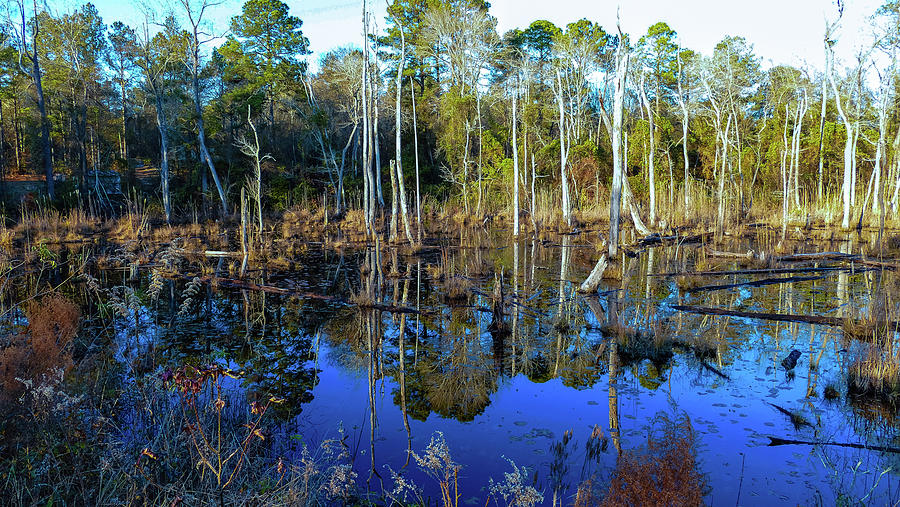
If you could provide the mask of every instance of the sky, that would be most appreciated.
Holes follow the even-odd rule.
[[[498,31],[501,35],[509,29],[527,27],[533,20],[546,19],[563,28],[568,23],[584,18],[597,22],[607,31],[615,31],[617,8],[623,30],[635,39],[646,33],[648,27],[659,21],[665,21],[676,31],[681,45],[707,55],[711,53],[716,43],[727,35],[743,36],[753,45],[765,68],[776,64],[806,65],[819,70],[824,66],[823,35],[826,14],[832,20],[838,12],[834,0],[632,0],[621,2],[605,0],[492,0],[490,13],[498,19]],[[314,71],[320,56],[333,48],[350,45],[360,46],[362,0],[286,0],[292,14],[303,19],[303,32],[310,41],[310,48],[314,53],[309,60]],[[859,48],[871,39],[868,19],[883,0],[845,0],[844,14],[837,35],[836,57],[839,63],[850,64]],[[120,20],[136,27],[143,20],[136,0],[93,0],[107,24]],[[240,12],[241,0],[227,0],[212,11],[210,16],[218,33],[225,33],[231,16]],[[384,23],[385,0],[368,0],[381,29]],[[58,9],[73,8],[78,0],[63,0]]]

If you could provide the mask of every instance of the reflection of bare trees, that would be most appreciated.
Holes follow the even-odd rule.
[[[617,382],[618,372],[618,345],[616,340],[610,340],[608,366],[609,371],[608,392],[608,402],[609,424],[610,434],[617,452],[622,453],[619,427],[618,404]],[[618,292],[609,294],[607,304],[607,325],[617,328],[619,327]]]
[[[399,357],[399,380],[401,403],[401,411],[405,430],[406,430],[408,442],[407,457],[403,467],[405,468],[409,463],[409,459],[411,451],[412,440],[406,405],[406,375],[405,360],[406,356],[405,345],[405,335],[407,314],[401,314],[398,337]],[[409,281],[411,273],[411,265],[407,265],[406,274],[403,285],[402,302],[402,306],[406,306],[409,290]]]
[[[471,353],[470,348],[470,339],[463,337],[455,337],[451,339],[451,349],[441,368],[428,395],[432,408],[439,414],[449,417],[454,417],[462,421],[471,421],[487,407],[490,402],[490,394],[496,391],[497,386],[496,381],[487,362],[485,354]]]

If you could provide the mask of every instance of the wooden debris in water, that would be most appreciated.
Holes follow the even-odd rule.
[[[776,278],[769,278],[758,280],[728,284],[710,285],[692,288],[685,292],[696,292],[722,290],[741,287],[754,287],[778,284],[790,283],[819,280],[825,278],[824,274],[817,276],[799,276]]]
[[[836,317],[772,313],[743,311],[691,305],[672,305],[674,310],[692,313],[709,315],[728,316],[787,322],[794,322],[825,325],[835,327],[839,327],[843,326],[845,319]]]
[[[602,255],[589,275],[577,290],[582,293],[592,293],[596,292],[601,282],[604,272],[608,265],[606,254]]]
[[[770,441],[769,446],[792,445],[807,445],[816,446],[820,445],[827,446],[835,446],[884,452],[895,453],[900,453],[900,448],[894,447],[873,445],[853,443],[831,442],[821,442],[787,439],[769,436]]]
[[[801,414],[797,411],[791,411],[783,407],[776,404],[767,402],[771,406],[790,418],[792,424],[797,428],[801,427],[806,426],[812,427],[812,424]]]

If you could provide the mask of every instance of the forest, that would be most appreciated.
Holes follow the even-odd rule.
[[[366,222],[400,215],[407,241],[430,213],[450,208],[470,218],[496,217],[529,228],[603,218],[617,190],[615,166],[622,168],[626,209],[634,208],[641,232],[713,219],[717,228],[744,217],[785,222],[823,222],[844,227],[895,220],[900,196],[900,133],[897,114],[898,5],[888,2],[871,15],[871,33],[853,62],[833,61],[842,6],[838,5],[822,29],[822,67],[762,66],[750,40],[726,35],[707,56],[682,46],[675,31],[661,21],[642,34],[624,34],[584,19],[560,28],[545,20],[499,35],[488,3],[475,1],[393,1],[384,20],[360,17],[360,37],[321,56],[317,71],[309,72],[302,24],[281,1],[248,1],[232,19],[226,36],[212,36],[205,14],[212,3],[184,1],[147,10],[135,27],[116,20],[108,26],[91,3],[61,14],[24,0],[8,8],[0,61],[2,181],[40,174],[47,186],[39,195],[58,210],[83,208],[109,214],[116,208],[93,176],[110,170],[120,175],[126,197],[137,191],[154,215],[169,221],[194,216],[225,218],[238,211],[243,188],[258,223],[296,207],[321,207],[340,219],[347,211],[363,210]],[[154,169],[138,181],[139,168]],[[22,203],[7,199],[8,211]]]
[[[314,56],[302,21],[284,0],[152,0],[134,5],[128,20],[104,19],[96,4],[9,0],[0,6],[0,501],[10,505],[509,505],[746,505],[768,498],[782,504],[897,505],[900,489],[900,0],[881,0],[861,34],[846,29],[845,1],[826,2],[821,27],[820,60],[796,65],[766,63],[749,38],[727,34],[709,51],[687,47],[664,19],[632,34],[584,18],[561,27],[542,19],[501,34],[491,4],[483,0],[388,0],[384,12],[367,0],[345,24],[343,45]]]

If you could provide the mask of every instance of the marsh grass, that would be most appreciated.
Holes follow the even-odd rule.
[[[468,300],[474,284],[470,279],[460,276],[452,276],[444,283],[445,289],[444,299],[449,304],[462,304]]]
[[[900,401],[900,358],[895,352],[882,350],[878,347],[871,347],[852,362],[849,368],[847,381],[849,395],[870,397],[890,402],[895,405]]]
[[[840,393],[836,384],[829,384],[824,388],[823,394],[824,400],[836,400],[840,398]]]
[[[847,376],[848,394],[857,397],[867,397],[896,406],[900,400],[900,346],[897,341],[896,323],[897,319],[897,307],[894,298],[900,285],[900,278],[895,274],[882,274],[880,283],[868,287],[870,291],[868,312],[860,317],[846,319],[843,330],[845,345],[849,347],[853,342],[857,342],[856,352],[848,369]]]
[[[635,364],[645,360],[649,360],[656,365],[666,364],[674,356],[674,347],[673,336],[661,322],[655,320],[653,325],[644,329],[639,329],[623,326],[615,326],[605,325],[601,327],[601,333],[618,343],[618,351],[619,357],[623,364]]]

